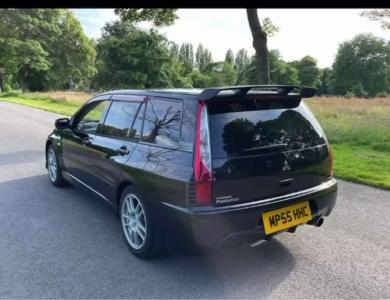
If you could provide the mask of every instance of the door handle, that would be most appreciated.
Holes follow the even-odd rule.
[[[126,155],[127,155],[131,152],[130,151],[127,147],[128,146],[123,146],[118,149],[117,150],[118,153],[123,156]]]
[[[92,142],[90,138],[88,137],[86,137],[82,139],[81,142],[82,144],[86,145],[90,145]]]

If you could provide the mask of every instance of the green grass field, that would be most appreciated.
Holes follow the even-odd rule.
[[[374,186],[390,189],[390,98],[362,99],[333,98],[314,98],[306,101],[318,119],[333,147],[335,176],[340,178]],[[0,101],[6,101],[25,105],[70,116],[87,100],[91,98],[92,94],[69,92],[53,92],[51,93],[6,93],[0,94]]]
[[[352,99],[340,98],[315,98],[306,101],[319,121],[333,147],[335,175],[340,178],[383,188],[390,189],[390,98],[363,99],[351,98]]]

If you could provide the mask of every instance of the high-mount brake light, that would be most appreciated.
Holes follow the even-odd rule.
[[[197,203],[203,205],[211,204],[212,194],[212,171],[211,160],[210,139],[208,121],[208,116],[206,103],[201,100],[198,104],[196,119],[196,128],[195,151],[195,187]]]

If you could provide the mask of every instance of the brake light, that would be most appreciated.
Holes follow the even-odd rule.
[[[197,202],[199,204],[211,204],[212,194],[211,196],[212,182],[212,174],[211,159],[210,140],[208,122],[207,105],[203,102],[199,102],[198,107],[196,119],[196,128],[195,151],[195,186]]]
[[[333,168],[333,153],[331,145],[328,145],[329,159],[329,177],[333,177],[334,173]]]

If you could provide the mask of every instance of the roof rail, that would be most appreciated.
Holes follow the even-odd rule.
[[[204,100],[210,100],[218,95],[222,92],[226,91],[230,91],[237,95],[245,95],[252,90],[257,91],[263,95],[268,95],[266,94],[275,95],[279,95],[282,97],[286,97],[290,96],[302,98],[309,98],[314,96],[317,90],[316,88],[285,85],[242,85],[240,86],[214,87],[205,89],[198,97],[199,99]]]

